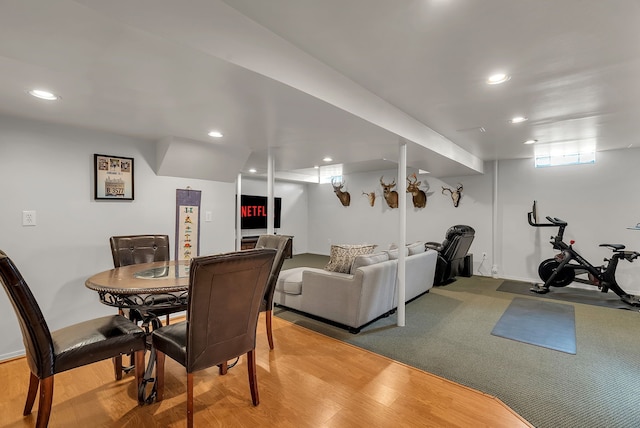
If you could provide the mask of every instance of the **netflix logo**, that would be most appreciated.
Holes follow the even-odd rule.
[[[245,218],[246,217],[267,217],[266,208],[264,205],[255,205],[251,206],[241,206],[241,217]]]
[[[267,197],[263,196],[241,195],[240,217],[242,229],[267,229]],[[281,198],[277,197],[274,200],[274,228],[280,228],[281,206]]]

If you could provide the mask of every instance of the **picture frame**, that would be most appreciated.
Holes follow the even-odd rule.
[[[134,159],[129,157],[116,156],[99,154],[94,154],[94,200],[115,200],[119,201],[126,200],[134,200]]]

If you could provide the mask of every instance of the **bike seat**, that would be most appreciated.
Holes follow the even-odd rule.
[[[621,244],[601,244],[598,246],[603,247],[605,247],[610,248],[615,251],[619,251],[625,249],[625,245]]]

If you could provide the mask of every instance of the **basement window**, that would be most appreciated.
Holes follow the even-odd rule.
[[[595,151],[588,151],[590,152],[585,152],[569,154],[541,155],[535,157],[535,167],[538,168],[556,166],[584,164],[595,164]]]

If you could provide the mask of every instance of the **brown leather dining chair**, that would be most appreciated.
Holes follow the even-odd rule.
[[[30,381],[23,415],[30,415],[37,394],[40,390],[36,428],[47,427],[51,412],[53,397],[54,375],[68,370],[124,354],[135,353],[135,370],[137,385],[141,383],[144,370],[145,331],[121,315],[111,315],[78,323],[55,331],[50,331],[37,302],[19,271],[10,258],[0,249],[0,280],[15,310],[22,333],[27,362],[30,369]]]
[[[277,251],[269,277],[269,281],[260,308],[260,312],[265,312],[266,326],[267,336],[270,349],[274,349],[274,345],[272,331],[272,314],[274,293],[278,278],[285,259],[285,251],[288,245],[291,240],[291,236],[279,235],[260,235],[255,247],[256,249],[265,248],[269,248],[276,249]]]
[[[228,360],[247,354],[248,375],[253,405],[259,404],[255,354],[257,324],[260,304],[263,297],[276,251],[272,249],[258,249],[194,258],[191,262],[187,317],[186,321],[162,327],[152,332],[152,345],[157,353],[156,366],[157,389],[156,402],[164,399],[164,365],[166,354],[185,367],[187,372],[187,427],[193,427],[193,372],[219,365],[221,374],[226,371]]]

